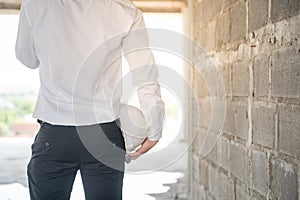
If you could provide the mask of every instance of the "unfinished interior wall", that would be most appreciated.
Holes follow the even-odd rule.
[[[191,33],[193,39],[200,43],[216,64],[223,78],[226,94],[227,109],[226,118],[222,135],[211,153],[204,160],[199,157],[199,147],[203,139],[200,134],[207,131],[209,120],[203,120],[198,130],[197,136],[190,149],[189,164],[190,180],[189,199],[274,199],[295,200],[300,198],[300,59],[300,0],[190,0],[188,4],[192,28]],[[210,117],[211,97],[203,81],[194,78],[193,74],[189,74],[193,85],[197,90],[203,118]],[[197,63],[197,52],[194,52],[194,58]]]

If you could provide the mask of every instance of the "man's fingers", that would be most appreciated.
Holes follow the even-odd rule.
[[[143,151],[141,150],[142,146],[134,152],[129,154],[129,155],[131,158],[131,159],[135,160],[136,159],[143,154]]]
[[[133,161],[134,160],[137,159],[137,158],[143,154],[143,153],[137,151],[133,153],[130,153],[129,155]]]
[[[147,138],[142,144],[140,148],[135,151],[137,152],[131,153],[128,155],[134,160],[136,159],[143,154],[147,152],[154,146],[159,142],[157,141],[151,141]]]
[[[141,154],[133,153],[135,154],[129,154],[129,155],[132,160],[136,160]]]

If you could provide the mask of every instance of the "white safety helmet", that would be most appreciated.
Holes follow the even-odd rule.
[[[147,138],[148,134],[148,130],[144,115],[143,114],[141,110],[136,107],[130,105],[122,104],[121,103],[120,110],[120,119],[121,127],[125,142],[126,152],[129,153],[133,151],[139,146],[141,145],[143,141]]]

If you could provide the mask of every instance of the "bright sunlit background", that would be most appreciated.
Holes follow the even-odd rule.
[[[30,145],[33,137],[39,127],[31,116],[39,88],[39,83],[38,70],[32,70],[25,67],[15,59],[14,49],[17,32],[19,15],[0,15],[0,29],[1,34],[0,41],[0,126],[0,148],[17,148],[23,145],[26,148],[22,162],[30,157]],[[168,183],[174,183],[183,174],[174,172],[166,172],[160,171],[149,174],[143,174],[137,175],[129,173],[125,175],[124,184],[124,199],[132,200],[137,199],[142,200],[155,199],[147,194],[164,193],[170,188],[162,185]],[[166,116],[163,133],[163,137],[157,146],[151,152],[159,151],[174,141],[180,132],[181,120],[181,106],[176,95],[164,87],[162,87],[162,97],[166,105]],[[20,171],[16,172],[8,167],[2,167],[0,170],[0,200],[5,200],[9,199],[14,200],[24,199],[29,199],[27,188],[23,186],[26,181],[26,162]],[[182,31],[182,18],[181,14],[171,13],[166,14],[154,13],[145,13],[144,15],[147,27],[167,29],[181,33]],[[171,68],[179,73],[182,73],[182,63],[181,59],[169,53],[161,51],[155,50],[153,51],[157,63]],[[72,195],[72,199],[84,199],[81,182],[77,175]],[[10,159],[6,159],[7,155],[0,152],[0,165],[9,166]],[[136,95],[133,95],[130,103],[136,105],[137,101]],[[18,172],[21,178],[23,182],[17,179]],[[17,160],[19,155],[16,155],[16,166],[19,165]],[[124,73],[126,73],[126,62],[124,65]],[[139,182],[143,182],[142,186]],[[15,155],[8,155],[11,157]]]

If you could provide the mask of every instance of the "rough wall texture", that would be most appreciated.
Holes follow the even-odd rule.
[[[190,0],[188,5],[192,16],[192,38],[199,42],[216,63],[222,76],[226,92],[227,111],[223,132],[217,144],[209,155],[205,159],[200,159],[198,151],[202,138],[200,133],[206,131],[209,120],[203,122],[198,129],[199,133],[190,150],[189,162],[190,180],[189,199],[224,199],[228,200],[241,199],[270,199],[297,200],[300,196],[300,14],[300,0]],[[210,117],[210,96],[203,81],[192,80],[194,86],[199,92],[199,101],[205,116]],[[198,52],[193,52],[196,61]]]

